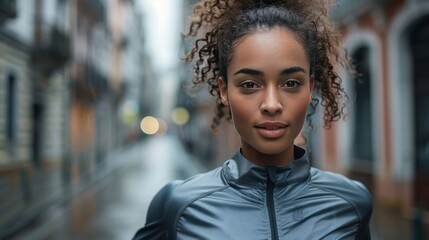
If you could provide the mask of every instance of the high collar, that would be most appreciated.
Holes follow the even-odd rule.
[[[294,146],[295,158],[291,163],[286,166],[281,166],[265,167],[256,165],[244,157],[239,149],[234,156],[223,165],[223,172],[226,179],[230,184],[242,186],[249,186],[261,188],[266,186],[269,177],[274,184],[279,187],[288,185],[297,182],[305,181],[308,178],[310,166],[306,150],[297,146]]]

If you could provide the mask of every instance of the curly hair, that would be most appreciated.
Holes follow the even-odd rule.
[[[195,87],[200,88],[207,83],[211,95],[216,96],[216,107],[211,129],[216,129],[222,118],[232,119],[229,108],[222,103],[217,82],[218,77],[222,77],[227,82],[226,69],[230,62],[234,48],[238,40],[245,35],[257,31],[261,31],[278,27],[286,27],[298,36],[306,50],[310,64],[310,73],[315,82],[314,91],[310,110],[307,114],[307,122],[312,129],[311,117],[314,113],[319,104],[323,107],[324,128],[330,128],[332,122],[339,120],[344,114],[344,109],[347,99],[347,95],[341,85],[342,81],[335,64],[338,64],[348,70],[354,70],[346,55],[342,53],[339,43],[340,36],[331,24],[327,16],[326,1],[319,0],[205,0],[195,5],[188,32],[183,37],[195,37],[195,44],[185,57],[185,61],[194,63],[194,74],[193,83]]]

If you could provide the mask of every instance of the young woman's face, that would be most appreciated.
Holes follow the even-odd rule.
[[[292,161],[294,156],[293,146],[294,140],[301,131],[305,119],[307,107],[311,101],[313,82],[310,77],[309,61],[304,48],[295,34],[285,28],[278,27],[267,31],[248,34],[240,39],[234,49],[231,62],[227,69],[228,85],[220,77],[219,84],[222,102],[230,107],[233,122],[241,138],[242,146],[242,152],[246,158],[259,165],[273,166],[285,165]]]

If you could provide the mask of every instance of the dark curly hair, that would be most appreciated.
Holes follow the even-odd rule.
[[[222,118],[226,116],[229,121],[231,117],[229,109],[221,102],[217,79],[220,75],[227,83],[226,69],[231,60],[231,56],[238,39],[249,33],[279,27],[286,27],[298,36],[306,50],[310,64],[310,73],[315,81],[314,92],[310,110],[307,115],[307,122],[312,129],[310,116],[314,114],[319,103],[323,108],[324,128],[330,128],[332,122],[339,120],[344,113],[344,107],[347,100],[347,95],[341,85],[341,79],[335,65],[338,64],[348,70],[353,70],[344,50],[343,55],[339,43],[339,35],[329,21],[327,16],[326,1],[318,0],[205,0],[195,5],[188,32],[183,37],[195,37],[195,45],[187,54],[185,60],[189,62],[194,62],[194,75],[193,83],[198,89],[207,83],[211,95],[216,96],[216,114],[212,123],[212,129],[216,129]]]

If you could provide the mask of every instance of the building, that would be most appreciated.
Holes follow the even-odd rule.
[[[30,2],[10,0],[0,2],[0,184],[0,205],[4,210],[0,219],[0,237],[10,229],[10,220],[12,219],[19,225],[15,213],[22,211],[26,203],[31,198],[29,189],[20,188],[20,184],[25,182],[31,168],[35,162],[32,158],[32,153],[38,148],[31,143],[34,137],[33,124],[33,98],[32,57],[35,25],[27,24],[34,21],[34,1]]]
[[[372,193],[377,203],[399,213],[402,217],[411,218],[417,210],[427,214],[429,210],[429,195],[427,191],[429,184],[429,76],[425,68],[429,63],[429,2],[416,0],[352,1],[344,0],[337,2],[332,11],[332,17],[344,32],[343,44],[356,64],[361,77],[353,78],[344,74],[344,85],[350,96],[349,113],[348,119],[337,124],[329,131],[322,131],[314,142],[317,143],[317,163],[323,168],[342,172],[365,183]]]
[[[0,2],[0,210],[0,239],[6,238],[27,224],[51,205],[66,201],[71,197],[72,192],[91,182],[96,172],[109,164],[105,157],[112,151],[139,139],[140,130],[138,120],[150,111],[151,85],[151,65],[144,48],[143,19],[141,13],[135,8],[133,0],[78,0],[74,1],[58,0],[9,0]],[[133,110],[130,122],[123,110],[130,100],[137,106]]]
[[[0,36],[0,49],[1,53],[0,60],[0,110],[0,164],[8,164],[21,163],[29,161],[31,149],[31,97],[32,89],[30,76],[31,50],[33,39],[33,32],[34,26],[27,26],[26,22],[31,21],[32,5],[26,5],[18,1],[4,1],[0,6],[0,17],[1,21]],[[25,12],[24,16],[18,14],[18,8]]]
[[[150,73],[150,68],[141,66],[148,66],[150,61],[145,54],[143,46],[144,42],[142,15],[134,5],[134,1],[118,1],[83,0],[73,2],[71,13],[71,26],[73,49],[71,62],[69,67],[71,88],[70,93],[70,156],[68,163],[71,167],[70,177],[79,179],[81,175],[91,175],[96,169],[97,164],[113,149],[120,147],[130,141],[134,141],[140,137],[139,119],[144,115],[142,109],[149,109],[145,102],[149,102],[150,95],[143,95],[148,92]]]

